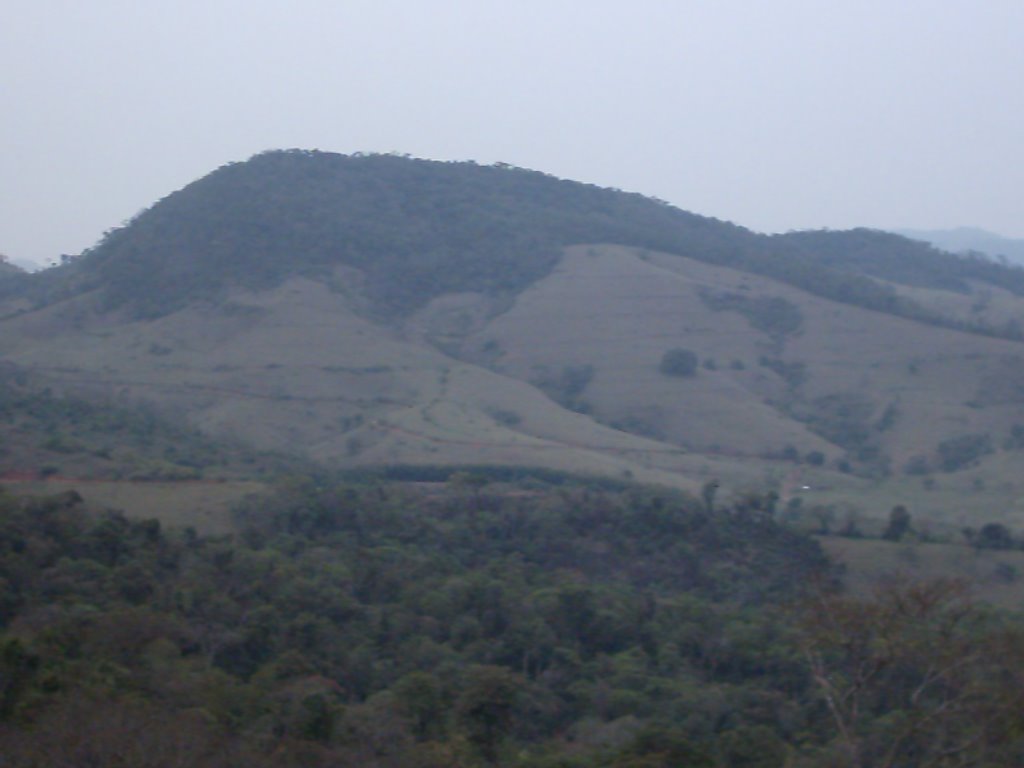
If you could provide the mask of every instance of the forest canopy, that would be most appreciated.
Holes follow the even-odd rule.
[[[970,606],[955,585],[895,588],[870,599],[844,597],[831,590],[831,570],[816,543],[773,522],[770,499],[751,498],[732,508],[714,508],[684,496],[642,489],[597,491],[580,486],[543,490],[456,482],[439,494],[382,484],[356,485],[297,478],[239,509],[239,536],[208,538],[85,508],[77,494],[25,500],[1,496],[0,559],[0,739],[8,765],[111,764],[117,754],[134,765],[188,765],[585,766],[969,765],[979,755],[1010,765],[1021,746],[1020,629]]]

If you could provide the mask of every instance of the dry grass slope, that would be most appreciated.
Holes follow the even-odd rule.
[[[341,268],[321,279],[293,278],[269,290],[235,291],[222,304],[194,304],[158,319],[140,320],[100,311],[89,293],[0,321],[0,357],[45,378],[55,388],[127,402],[150,402],[215,436],[233,438],[262,448],[297,453],[335,467],[411,464],[535,465],[696,489],[709,479],[721,479],[728,489],[776,489],[784,498],[851,507],[868,517],[883,517],[895,503],[906,503],[919,518],[954,527],[969,518],[1024,522],[1021,453],[1002,451],[1015,424],[1024,424],[1024,344],[958,332],[826,300],[777,281],[687,258],[620,246],[582,245],[567,249],[556,270],[514,298],[468,293],[441,296],[400,324],[386,325],[366,314],[357,270]],[[934,464],[941,442],[966,435],[989,435],[994,452],[955,474],[932,474],[929,488],[902,468],[922,456]],[[670,349],[691,349],[702,363],[691,377],[667,376],[658,369],[662,356]],[[1021,308],[1009,293],[988,301],[1006,316]],[[869,471],[859,477],[835,470],[844,458]],[[782,307],[787,324],[773,326],[761,310]],[[964,297],[950,294],[950,313],[963,311]],[[935,307],[943,293],[929,289]]]

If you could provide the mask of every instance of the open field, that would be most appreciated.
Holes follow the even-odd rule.
[[[976,599],[1016,611],[1024,610],[1024,551],[979,550],[965,545],[932,543],[902,542],[897,543],[874,539],[855,539],[830,536],[818,539],[830,557],[844,567],[844,583],[854,593],[866,593],[876,586],[913,580],[955,579],[967,583]]]
[[[807,467],[796,467],[787,475],[788,483],[783,502],[798,496],[804,509],[820,506],[832,506],[836,513],[834,522],[838,527],[849,515],[864,523],[865,531],[880,533],[892,507],[904,505],[913,517],[915,527],[934,536],[959,538],[961,529],[967,526],[978,527],[988,522],[1002,523],[1018,533],[1024,533],[1024,456],[1017,452],[996,454],[985,459],[976,467],[953,473],[934,473],[926,477],[899,475],[877,480],[864,479],[835,472],[825,472]]]

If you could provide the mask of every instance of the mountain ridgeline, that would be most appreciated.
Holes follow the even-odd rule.
[[[110,307],[126,306],[144,315],[159,315],[201,296],[214,297],[225,287],[240,282],[249,288],[265,288],[296,274],[319,275],[341,264],[363,271],[374,305],[387,312],[408,312],[440,294],[462,291],[514,294],[551,271],[564,245],[592,241],[636,244],[652,248],[688,247],[722,260],[756,238],[740,228],[679,211],[639,196],[566,181],[519,169],[415,160],[389,155],[356,156],[290,151],[261,154],[246,163],[227,165],[157,204],[91,250],[86,266],[104,288]]]
[[[1024,296],[1024,271],[979,259],[962,259],[901,237],[871,230],[807,232],[768,237],[719,220],[687,213],[656,199],[556,178],[511,166],[429,161],[391,155],[342,155],[313,151],[270,151],[242,163],[229,164],[165,198],[90,248],[50,296],[100,287],[107,308],[125,309],[138,317],[160,317],[198,299],[217,299],[230,287],[268,288],[293,275],[319,276],[343,265],[357,270],[378,316],[407,315],[443,293],[475,291],[493,295],[513,295],[551,272],[565,246],[584,243],[619,244],[676,254],[777,279],[823,297],[905,317],[997,335],[1019,336],[1018,331],[943,317],[878,280],[965,291],[969,280],[991,284]]]
[[[1009,238],[975,227],[959,227],[954,229],[936,230],[902,229],[894,230],[896,233],[912,239],[926,242],[945,251],[958,254],[982,254],[1000,261],[1018,265],[1024,264],[1024,240],[1017,238]]]

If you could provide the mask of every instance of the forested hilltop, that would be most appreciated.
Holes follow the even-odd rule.
[[[0,495],[0,739],[6,766],[99,765],[154,766],[611,766],[952,766],[1017,764],[1021,755],[1021,629],[971,606],[950,583],[892,588],[871,599],[843,598],[832,591],[834,574],[814,542],[772,522],[773,498],[753,496],[730,508],[661,491],[489,486],[462,475],[435,490],[297,478],[238,510],[240,531],[236,538],[212,538],[87,509],[75,493],[26,501]]]
[[[643,197],[557,179],[517,168],[425,161],[390,155],[346,156],[319,152],[268,152],[245,162],[225,166],[154,205],[90,250],[80,267],[101,285],[110,304],[149,314],[164,313],[200,296],[216,296],[227,286],[267,287],[296,274],[319,275],[340,264],[364,271],[372,297],[380,312],[405,314],[443,293],[462,291],[516,293],[551,270],[564,245],[580,242],[623,242],[655,247],[684,242],[702,252],[723,253],[754,237],[740,228],[682,212]]]
[[[953,320],[870,278],[964,291],[971,279],[1024,295],[1024,271],[985,260],[954,257],[917,241],[871,230],[807,233],[766,237],[725,222],[691,214],[652,198],[565,180],[515,167],[427,161],[392,155],[342,155],[313,151],[290,150],[263,153],[245,162],[227,165],[164,199],[105,237],[77,267],[82,284],[51,289],[58,295],[99,286],[109,307],[125,307],[142,316],[160,316],[199,298],[217,298],[230,286],[265,288],[297,274],[317,275],[341,264],[362,271],[378,314],[405,315],[441,294],[468,291],[514,295],[550,271],[565,246],[583,243],[613,243],[667,252],[774,278],[827,298],[929,322],[1016,337],[1020,330]]]

